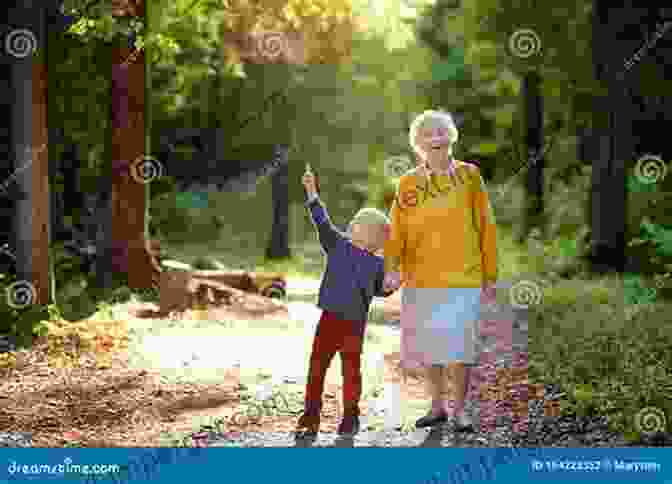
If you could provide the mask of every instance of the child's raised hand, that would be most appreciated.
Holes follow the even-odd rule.
[[[306,164],[306,171],[303,176],[302,181],[306,191],[309,196],[317,194],[317,189],[315,175],[313,174],[309,164]]]

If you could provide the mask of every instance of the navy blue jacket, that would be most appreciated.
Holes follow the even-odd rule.
[[[321,283],[318,302],[318,307],[323,310],[335,313],[343,319],[366,322],[373,297],[383,297],[384,258],[354,246],[349,238],[338,230],[331,221],[325,207],[317,195],[305,202],[306,207],[310,210],[312,220],[317,230],[319,241],[327,259],[327,265]]]

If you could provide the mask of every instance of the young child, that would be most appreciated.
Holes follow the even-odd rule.
[[[325,375],[335,354],[340,351],[342,363],[343,389],[343,416],[338,429],[339,434],[355,434],[359,429],[359,403],[362,385],[361,358],[366,322],[372,298],[387,296],[399,287],[394,280],[385,280],[384,261],[381,253],[389,228],[389,218],[379,210],[369,208],[360,210],[349,224],[350,237],[338,231],[330,220],[326,210],[319,198],[313,173],[308,166],[302,180],[308,197],[306,205],[310,210],[313,222],[317,229],[319,241],[327,258],[327,266],[320,286],[318,306],[323,312],[317,327],[313,343],[306,391],[304,412],[297,424],[297,430],[312,434],[319,431]]]

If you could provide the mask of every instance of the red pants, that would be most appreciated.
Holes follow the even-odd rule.
[[[321,410],[325,376],[335,354],[340,351],[342,363],[343,391],[343,402],[345,410],[357,410],[362,390],[361,361],[365,326],[365,321],[342,320],[335,314],[324,310],[316,329],[310,360],[310,366],[305,398],[306,413],[317,413]]]

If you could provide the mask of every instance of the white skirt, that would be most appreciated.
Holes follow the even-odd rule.
[[[438,365],[444,366],[454,362],[462,362],[466,364],[475,364],[478,356],[478,324],[479,323],[481,288],[433,288],[429,289],[401,288],[401,363],[404,368],[414,368]]]

